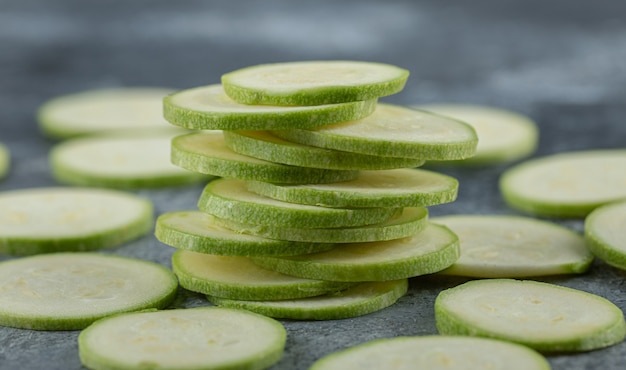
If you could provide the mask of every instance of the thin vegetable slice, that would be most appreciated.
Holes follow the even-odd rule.
[[[551,370],[550,365],[546,358],[537,352],[525,346],[503,341],[483,338],[460,336],[440,336],[428,335],[424,336],[387,338],[374,340],[325,356],[313,363],[309,370],[334,370],[357,369],[366,370],[383,369],[406,370],[454,370],[477,369],[504,370]]]
[[[406,207],[400,215],[382,223],[357,227],[335,228],[292,228],[253,224],[238,220],[216,219],[218,223],[237,232],[274,239],[305,242],[328,243],[345,243],[379,241],[403,238],[414,234],[420,231],[426,226],[428,213],[425,208],[417,207]]]
[[[229,149],[225,144],[223,134],[217,131],[213,132],[194,133],[178,136],[172,140],[171,159],[174,164],[191,171],[223,177],[247,180],[255,180],[282,183],[329,183],[354,179],[357,175],[358,171],[352,171],[321,169],[284,165],[254,158],[236,153]]]
[[[626,271],[626,230],[624,226],[626,223],[626,202],[622,201],[605,205],[596,209],[589,214],[585,220],[585,237],[588,247],[592,253],[610,265]]]
[[[464,121],[474,128],[478,137],[478,143],[475,155],[471,157],[454,163],[471,166],[481,166],[512,162],[531,155],[537,148],[539,135],[536,123],[526,116],[507,110],[484,106],[459,104],[429,104],[413,106],[415,108],[454,118]]]
[[[626,334],[626,325],[623,312],[611,302],[599,296],[582,291],[541,282],[504,279],[489,279],[468,282],[441,292],[435,302],[435,315],[437,328],[440,333],[446,335],[466,335],[488,337],[506,340],[522,344],[543,352],[571,352],[592,350],[613,345],[622,341]]]
[[[170,270],[158,264],[142,260],[103,254],[74,252],[50,254],[28,257],[0,262],[0,325],[21,328],[39,330],[73,330],[85,328],[97,319],[119,313],[154,308],[165,308],[174,298],[178,284],[175,276]]]
[[[452,266],[441,273],[445,274],[487,278],[507,278],[579,273],[587,271],[594,257],[586,247],[583,237],[574,231],[554,223],[525,217],[498,215],[455,215],[430,219],[432,222],[449,227],[460,238],[461,256]]]
[[[10,167],[10,153],[8,149],[1,142],[0,144],[0,179],[4,178],[8,172]]]
[[[247,188],[256,193],[272,198],[293,203],[317,205],[328,207],[406,207],[429,206],[451,202],[456,199],[458,188],[458,182],[455,178],[434,172],[420,169],[395,169],[376,171],[360,171],[357,179],[331,184],[305,184],[299,185],[277,184],[258,181],[247,181]]]
[[[369,225],[386,221],[399,212],[394,208],[332,208],[295,204],[272,199],[248,191],[244,181],[232,179],[218,179],[208,184],[202,193],[198,202],[198,208],[221,219],[238,220],[242,219],[249,223],[281,227],[306,228],[312,229],[319,228],[328,228]]]
[[[205,212],[193,211],[177,211],[161,214],[157,219],[156,223],[155,234],[158,240],[175,248],[208,254],[242,256],[261,256],[298,255],[325,251],[333,248],[335,244],[327,243],[294,242],[283,240],[269,239],[256,236],[237,233],[227,228],[221,226],[215,221],[215,217]]]
[[[162,99],[173,90],[168,89],[145,87],[123,87],[117,88],[84,91],[54,98],[46,102],[39,108],[37,116],[40,128],[48,136],[61,139],[88,134],[97,134],[114,131],[138,131],[171,130],[172,126],[162,117]]]
[[[306,107],[302,106],[291,107],[260,105],[245,105],[236,102],[226,95],[221,85],[210,85],[181,91],[168,96],[164,100],[163,105],[164,117],[172,124],[186,128],[204,130],[210,129],[231,130],[239,130],[243,129],[254,130],[297,128],[309,128],[357,119],[364,118],[373,112],[377,103],[376,99],[360,101]]]
[[[570,152],[557,154],[527,161],[511,168],[504,173],[500,180],[500,188],[503,198],[509,206],[521,211],[542,216],[582,218],[589,214],[593,209],[610,202],[626,198],[626,170],[626,150],[619,149]]]
[[[118,191],[101,189],[53,187],[6,191],[0,194],[0,253],[21,255],[65,251],[85,251],[117,246],[144,235],[152,228],[153,218],[153,207],[150,201],[129,193]]]
[[[280,323],[272,319],[246,311],[212,307],[180,309],[152,312],[143,312],[126,314],[100,320],[81,332],[78,339],[79,354],[81,362],[90,369],[140,369],[153,368],[175,370],[219,369],[234,369],[259,370],[268,368],[280,360],[283,354],[286,340],[286,331]]]
[[[221,81],[227,94],[233,99],[243,104],[301,105],[306,106],[358,101],[372,99],[393,94],[402,90],[409,75],[409,71],[392,65],[379,63],[351,61],[306,61],[298,62],[266,64],[249,67],[233,71],[222,76]]]
[[[356,317],[379,311],[394,304],[400,298],[405,295],[408,289],[408,283],[406,279],[390,281],[362,283],[340,292],[314,297],[291,300],[269,301],[252,301],[234,300],[208,296],[208,300],[220,306],[235,308],[241,308],[274,318],[301,320],[332,320]]]
[[[273,162],[297,166],[343,170],[376,170],[402,168],[419,167],[425,162],[420,159],[387,157],[375,156],[321,148],[290,142],[279,138],[266,131],[241,131],[224,132],[226,145],[234,151],[238,153]]]
[[[272,131],[273,134],[286,140],[318,147],[379,156],[414,158],[425,160],[454,160],[468,158],[474,154],[478,140],[474,129],[466,123],[442,116],[397,105],[379,103],[374,113],[366,118],[307,130],[302,129],[280,130]]]
[[[241,300],[271,300],[294,299],[316,296],[331,292],[335,292],[348,288],[350,284],[320,280],[299,278],[282,274],[259,267],[246,257],[209,255],[179,249],[172,257],[172,267],[182,287],[188,290],[217,297]]]
[[[209,176],[200,174],[186,170],[172,164],[170,160],[170,143],[172,138],[172,134],[154,135],[144,135],[139,136],[115,135],[83,137],[67,140],[55,146],[50,153],[50,160],[52,172],[56,180],[62,183],[74,185],[97,186],[116,188],[150,188],[182,185],[208,181]]]
[[[330,251],[301,256],[281,257],[260,257],[252,259],[258,264],[265,268],[289,275],[312,279],[324,279],[338,281],[358,282],[363,281],[386,281],[413,277],[438,272],[452,265],[459,257],[460,252],[457,236],[445,227],[430,224],[422,231],[411,236],[389,241],[347,244],[338,246]]]

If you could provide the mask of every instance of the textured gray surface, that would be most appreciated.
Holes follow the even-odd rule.
[[[0,190],[53,185],[46,154],[53,143],[38,134],[34,111],[44,100],[58,95],[93,88],[140,85],[185,88],[218,82],[221,74],[239,67],[267,62],[312,59],[358,59],[392,63],[410,69],[412,74],[405,91],[384,101],[406,104],[434,102],[463,102],[496,105],[530,115],[541,127],[539,155],[578,149],[621,147],[626,140],[626,25],[624,21],[626,3],[615,1],[436,1],[320,1],[310,2],[276,1],[257,2],[251,1],[212,2],[194,1],[111,1],[107,2],[0,0],[0,140],[12,150],[12,172],[0,184]],[[389,309],[359,318],[324,322],[284,322],[289,334],[285,357],[274,369],[304,369],[322,355],[375,338],[435,333],[433,302],[439,290],[458,284],[461,279],[433,277],[412,279],[409,294]],[[80,369],[75,332],[45,332],[0,328],[0,369]],[[474,170],[446,169],[461,182],[459,199],[451,204],[431,208],[431,214],[476,213],[515,214],[501,201],[496,180],[506,166]],[[597,261],[588,274],[575,277],[554,277],[546,280],[592,292],[608,298],[626,311],[626,274]],[[626,362],[626,342],[610,348],[581,354],[549,356],[554,369],[623,369]],[[194,208],[201,186],[138,192],[154,201],[157,212]],[[113,251],[123,255],[139,257],[168,265],[172,250],[149,235]],[[176,306],[188,307],[208,304],[200,295],[181,293]],[[580,232],[581,220],[557,221]]]

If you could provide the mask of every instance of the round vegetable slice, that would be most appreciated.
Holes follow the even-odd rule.
[[[444,225],[451,229],[460,238],[461,256],[452,266],[441,273],[445,274],[487,278],[507,278],[579,273],[585,272],[593,260],[593,256],[585,246],[584,238],[572,230],[550,222],[524,217],[500,215],[456,215],[430,219],[435,223]]]
[[[84,137],[67,140],[55,146],[50,153],[50,159],[52,172],[57,181],[65,184],[119,188],[150,188],[182,185],[206,181],[211,177],[183,169],[172,164],[170,160],[170,146],[172,135],[113,136],[112,135]]]
[[[157,239],[162,242],[176,248],[203,253],[219,255],[252,256],[297,255],[319,252],[332,249],[335,244],[327,243],[294,242],[283,240],[269,239],[256,236],[237,233],[227,228],[221,226],[215,221],[215,217],[205,212],[193,211],[177,211],[162,214],[157,218],[155,232]]]
[[[373,340],[353,347],[330,354],[316,361],[308,370],[380,369],[409,370],[454,370],[477,369],[504,370],[551,370],[550,364],[541,354],[525,346],[498,340],[483,338],[460,336],[430,336],[400,337]]]
[[[218,179],[208,184],[202,193],[198,202],[198,209],[222,219],[245,220],[246,223],[284,227],[303,228],[329,228],[367,225],[384,222],[399,212],[397,208],[331,208],[290,203],[269,198],[248,191],[245,181],[233,179]]]
[[[419,167],[425,162],[420,159],[375,156],[321,148],[290,142],[279,138],[266,131],[232,131],[224,133],[227,147],[238,153],[273,162],[297,166],[345,170],[376,170],[402,168]]]
[[[296,106],[292,107],[261,105],[245,105],[236,102],[226,95],[221,85],[211,85],[181,91],[168,96],[164,100],[163,110],[164,116],[170,123],[187,128],[204,130],[209,129],[234,130],[246,129],[253,130],[283,129],[290,128],[308,128],[363,118],[367,116],[373,112],[377,103],[376,99],[335,104],[330,104],[315,106]]]
[[[172,257],[172,267],[182,287],[188,290],[213,296],[224,298],[242,300],[272,300],[293,299],[316,296],[349,288],[350,284],[320,280],[299,278],[282,274],[259,267],[246,257],[232,256],[221,256],[205,254],[182,250],[177,250]]]
[[[330,320],[350,318],[364,315],[381,310],[393,304],[407,293],[408,287],[407,279],[391,281],[379,282],[368,282],[359,284],[342,291],[325,295],[291,300],[267,301],[250,301],[236,300],[207,296],[208,300],[220,306],[235,308],[241,308],[271,317],[277,318],[301,320]]]
[[[153,368],[175,370],[220,369],[236,369],[259,370],[268,368],[280,360],[284,351],[286,339],[286,331],[280,323],[270,318],[242,310],[213,307],[167,310],[163,311],[130,313],[100,320],[81,332],[78,342],[80,360],[89,369],[138,369]]]
[[[97,319],[114,314],[151,308],[164,308],[174,299],[178,284],[175,276],[170,270],[158,264],[146,261],[118,256],[81,252],[38,255],[0,262],[0,325],[37,330],[73,330],[85,328]]]
[[[408,207],[403,209],[400,215],[382,223],[357,227],[335,228],[293,228],[254,224],[232,219],[215,219],[218,223],[237,232],[265,237],[272,239],[287,240],[305,242],[330,243],[345,243],[379,241],[403,238],[414,234],[422,230],[426,226],[428,213],[425,208],[417,207]]]
[[[306,106],[358,101],[372,99],[393,94],[402,90],[409,76],[409,71],[392,65],[379,63],[352,61],[304,61],[298,62],[266,64],[249,67],[233,71],[222,76],[221,81],[227,94],[233,99],[241,103],[248,104],[297,105]]]
[[[580,218],[585,216],[598,206],[621,199],[626,198],[626,172],[622,170],[626,167],[626,150],[614,149],[616,150],[597,150],[572,152],[556,154],[527,161],[511,168],[504,173],[500,180],[500,189],[505,201],[512,207],[521,211],[543,216]]]
[[[413,158],[425,160],[452,160],[468,158],[474,154],[478,140],[474,129],[466,123],[442,116],[397,105],[379,103],[373,114],[363,119],[335,124],[307,130],[302,129],[280,130],[272,131],[273,134],[286,140],[308,145],[325,148],[378,156]]]
[[[587,246],[593,254],[607,263],[626,271],[626,230],[623,225],[626,225],[626,202],[623,201],[605,205],[596,209],[589,214],[585,220],[585,235]]]
[[[412,207],[436,205],[454,201],[457,195],[458,187],[458,182],[455,178],[434,172],[420,169],[395,169],[376,171],[360,171],[357,179],[331,184],[305,184],[299,185],[277,184],[258,181],[247,181],[247,188],[256,193],[272,198],[293,203],[317,205],[328,207]]]
[[[359,282],[364,281],[384,281],[408,278],[440,271],[452,265],[459,257],[459,245],[457,236],[445,227],[431,224],[423,230],[411,236],[388,241],[346,244],[338,246],[330,251],[301,256],[281,257],[259,257],[252,259],[258,264],[265,268],[289,275],[312,279],[323,279],[337,281]]]
[[[6,176],[7,172],[9,171],[10,163],[10,154],[8,149],[1,142],[0,144],[0,179],[1,179]]]
[[[534,153],[538,144],[538,129],[536,123],[525,116],[508,110],[476,105],[452,104],[430,104],[413,106],[415,108],[454,118],[458,119],[471,125],[475,130],[478,137],[478,143],[475,155],[471,157],[454,163],[456,164],[480,166],[511,162],[528,156]]]
[[[153,207],[150,201],[126,192],[102,189],[76,188],[37,188],[0,192],[0,253],[23,255],[64,251],[84,251],[117,246],[145,234],[152,228],[153,218]]]
[[[48,136],[62,139],[75,136],[123,130],[123,131],[146,130],[171,130],[172,126],[162,117],[162,99],[173,90],[162,88],[138,87],[126,87],[85,91],[54,98],[46,102],[39,108],[37,117],[41,130]]]
[[[613,345],[622,341],[626,334],[626,325],[622,311],[611,302],[599,296],[578,290],[541,282],[504,279],[489,279],[468,282],[441,292],[435,302],[435,315],[437,328],[440,333],[446,335],[456,334],[488,337],[506,340],[522,344],[543,352],[568,352],[592,350]]]
[[[225,144],[223,134],[219,131],[213,132],[193,133],[176,137],[172,140],[171,153],[171,160],[174,164],[191,171],[223,177],[247,180],[255,180],[282,183],[329,183],[354,179],[357,175],[358,171],[352,171],[321,169],[285,165],[262,160],[239,154],[229,149]]]

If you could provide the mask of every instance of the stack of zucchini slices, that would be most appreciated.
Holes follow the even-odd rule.
[[[183,210],[161,214],[156,223],[156,237],[162,242],[176,248],[171,265],[183,288],[207,295],[208,300],[220,306],[243,308],[276,318],[325,320],[359,316],[390,306],[407,292],[408,278],[444,270],[459,258],[459,238],[445,226],[429,223],[427,207],[455,201],[459,181],[441,173],[416,168],[426,161],[460,160],[472,156],[478,143],[475,131],[466,123],[424,111],[378,102],[377,98],[401,92],[410,72],[388,64],[347,61],[317,61],[259,65],[223,74],[221,84],[195,88],[175,93],[164,98],[164,117],[172,124],[196,131],[172,139],[172,163],[193,172],[220,177],[207,185],[199,198],[197,210]]]

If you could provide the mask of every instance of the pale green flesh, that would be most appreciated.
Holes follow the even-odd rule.
[[[461,256],[452,266],[441,273],[445,274],[489,278],[523,277],[578,273],[583,273],[588,269],[594,257],[586,247],[582,236],[566,228],[553,223],[524,217],[497,215],[457,215],[431,219],[431,222],[447,226],[460,237]]]
[[[384,369],[403,370],[461,370],[478,369],[501,370],[550,370],[550,366],[546,358],[530,348],[513,343],[491,339],[460,336],[429,336],[399,337],[373,340],[350,348],[333,353],[316,361],[309,370],[342,370],[349,369],[372,370]]]
[[[237,103],[226,95],[221,85],[211,85],[181,91],[164,98],[164,115],[167,120],[175,125],[187,128],[204,130],[211,129],[236,130],[244,129],[255,130],[297,128],[311,128],[365,117],[373,112],[377,103],[375,99],[363,101],[305,107],[301,106],[292,106],[248,105]]]
[[[314,229],[277,227],[266,225],[250,224],[236,220],[220,219],[215,220],[220,224],[240,233],[255,235],[273,239],[298,241],[303,242],[334,243],[347,243],[389,240],[403,238],[415,234],[424,228],[426,224],[428,213],[425,208],[415,207],[408,207],[403,210],[401,215],[382,223],[359,227],[341,228],[326,228]]]
[[[0,179],[4,178],[8,172],[10,167],[10,153],[6,146],[4,146],[1,142],[0,145]]]
[[[248,189],[265,196],[294,203],[317,205],[328,207],[410,207],[435,205],[455,201],[458,188],[458,181],[451,177],[431,171],[416,169],[395,169],[376,171],[360,171],[357,179],[331,184],[318,184],[286,185],[255,181],[246,182]]]
[[[587,243],[587,247],[599,258],[611,265],[626,271],[626,230],[624,226],[626,223],[626,202],[622,201],[605,205],[596,209],[588,215],[585,221],[585,236]]]
[[[563,153],[530,160],[511,168],[504,173],[500,181],[500,188],[505,201],[512,207],[525,212],[543,216],[560,217],[575,217],[582,218],[599,206],[614,201],[626,198],[626,172],[622,170],[626,167],[626,150],[617,150],[608,150],[584,151]]]
[[[160,265],[142,260],[83,252],[48,254],[0,262],[0,325],[39,330],[69,330],[82,329],[98,319],[116,313],[164,307],[173,299],[178,285],[175,277],[171,271]]]
[[[240,131],[224,132],[226,145],[234,151],[244,155],[279,163],[297,166],[344,170],[376,170],[418,167],[424,163],[422,159],[401,158],[374,156],[315,147],[291,142],[279,138],[266,131]]]
[[[463,122],[426,112],[395,105],[379,103],[373,114],[363,119],[336,124],[308,130],[281,130],[271,131],[274,135],[289,141],[325,148],[372,155],[430,160],[448,160],[463,159],[473,155],[478,141],[474,128]]]
[[[54,177],[60,182],[75,185],[98,186],[121,188],[141,188],[171,186],[207,181],[210,177],[185,170],[172,164],[170,160],[170,144],[173,134],[147,135],[126,135],[85,137],[68,140],[56,145],[50,153],[50,162]]]
[[[366,100],[388,95],[401,91],[404,86],[409,75],[409,71],[391,65],[378,63],[349,61],[307,61],[301,62],[268,64],[249,67],[227,73],[222,76],[221,80],[227,94],[236,101],[247,104],[306,105],[315,105]]]
[[[350,284],[293,277],[262,268],[246,257],[232,256],[219,256],[179,250],[172,256],[172,267],[179,280],[180,285],[185,289],[217,297],[242,300],[269,300],[292,299],[321,295],[330,292],[335,292],[347,288]]]
[[[282,183],[329,183],[354,179],[357,175],[357,171],[318,169],[284,165],[254,158],[236,153],[231,150],[225,145],[223,135],[220,131],[204,133],[195,133],[176,137],[172,141],[172,150],[171,157],[172,163],[190,171],[228,178],[233,178],[247,180],[255,180]]]
[[[328,243],[304,243],[262,238],[257,236],[237,233],[216,223],[214,216],[204,212],[192,211],[178,211],[161,214],[156,221],[155,234],[158,240],[176,248],[198,252],[219,255],[250,256],[298,255],[319,252],[333,248],[334,244]]]
[[[207,296],[210,301],[220,306],[245,309],[268,316],[278,318],[302,320],[328,320],[341,319],[360,316],[381,310],[393,304],[400,298],[406,294],[409,282],[405,279],[391,281],[362,283],[340,292],[319,296],[292,300],[270,301],[246,301],[225,299]]]
[[[475,129],[478,139],[475,156],[454,163],[466,165],[485,165],[502,163],[514,161],[529,156],[535,151],[538,144],[538,129],[536,124],[526,116],[507,110],[484,106],[456,104],[431,104],[413,106],[415,108],[454,118],[467,123]]]
[[[43,104],[39,109],[37,118],[41,129],[49,136],[57,138],[65,138],[81,135],[117,131],[133,131],[140,130],[144,132],[157,130],[170,129],[171,125],[162,117],[162,99],[173,90],[160,88],[140,88],[126,88],[95,90],[67,95],[52,99]]]
[[[281,201],[262,196],[248,191],[244,181],[232,179],[218,179],[208,184],[202,193],[198,202],[199,209],[222,219],[239,220],[249,223],[279,227],[308,228],[328,228],[369,225],[386,221],[399,212],[394,208],[332,208],[295,204]]]
[[[440,333],[446,335],[461,334],[496,338],[520,343],[540,351],[550,352],[565,351],[585,351],[609,346],[621,342],[626,334],[626,325],[622,311],[611,302],[601,297],[581,291],[541,282],[504,279],[489,279],[472,281],[443,291],[437,298],[435,304],[436,323]]]
[[[341,245],[329,251],[302,256],[284,257],[264,257],[254,258],[255,262],[266,268],[290,275],[315,279],[320,279],[357,282],[362,281],[381,281],[408,278],[440,271],[448,267],[459,258],[459,248],[457,236],[444,227],[430,224],[423,230],[409,237],[387,241],[377,242],[346,244]]]
[[[282,356],[286,340],[285,328],[278,321],[246,311],[212,307],[134,313],[121,315],[99,321],[82,332],[78,338],[79,355],[82,363],[87,367],[95,369],[135,369],[152,368],[178,370],[217,369],[237,369],[258,370],[265,369],[279,361]]]
[[[148,232],[152,226],[153,208],[150,201],[126,192],[102,189],[53,187],[16,190],[0,193],[0,252],[11,254],[29,254],[50,252],[91,250],[116,246],[136,238]]]

